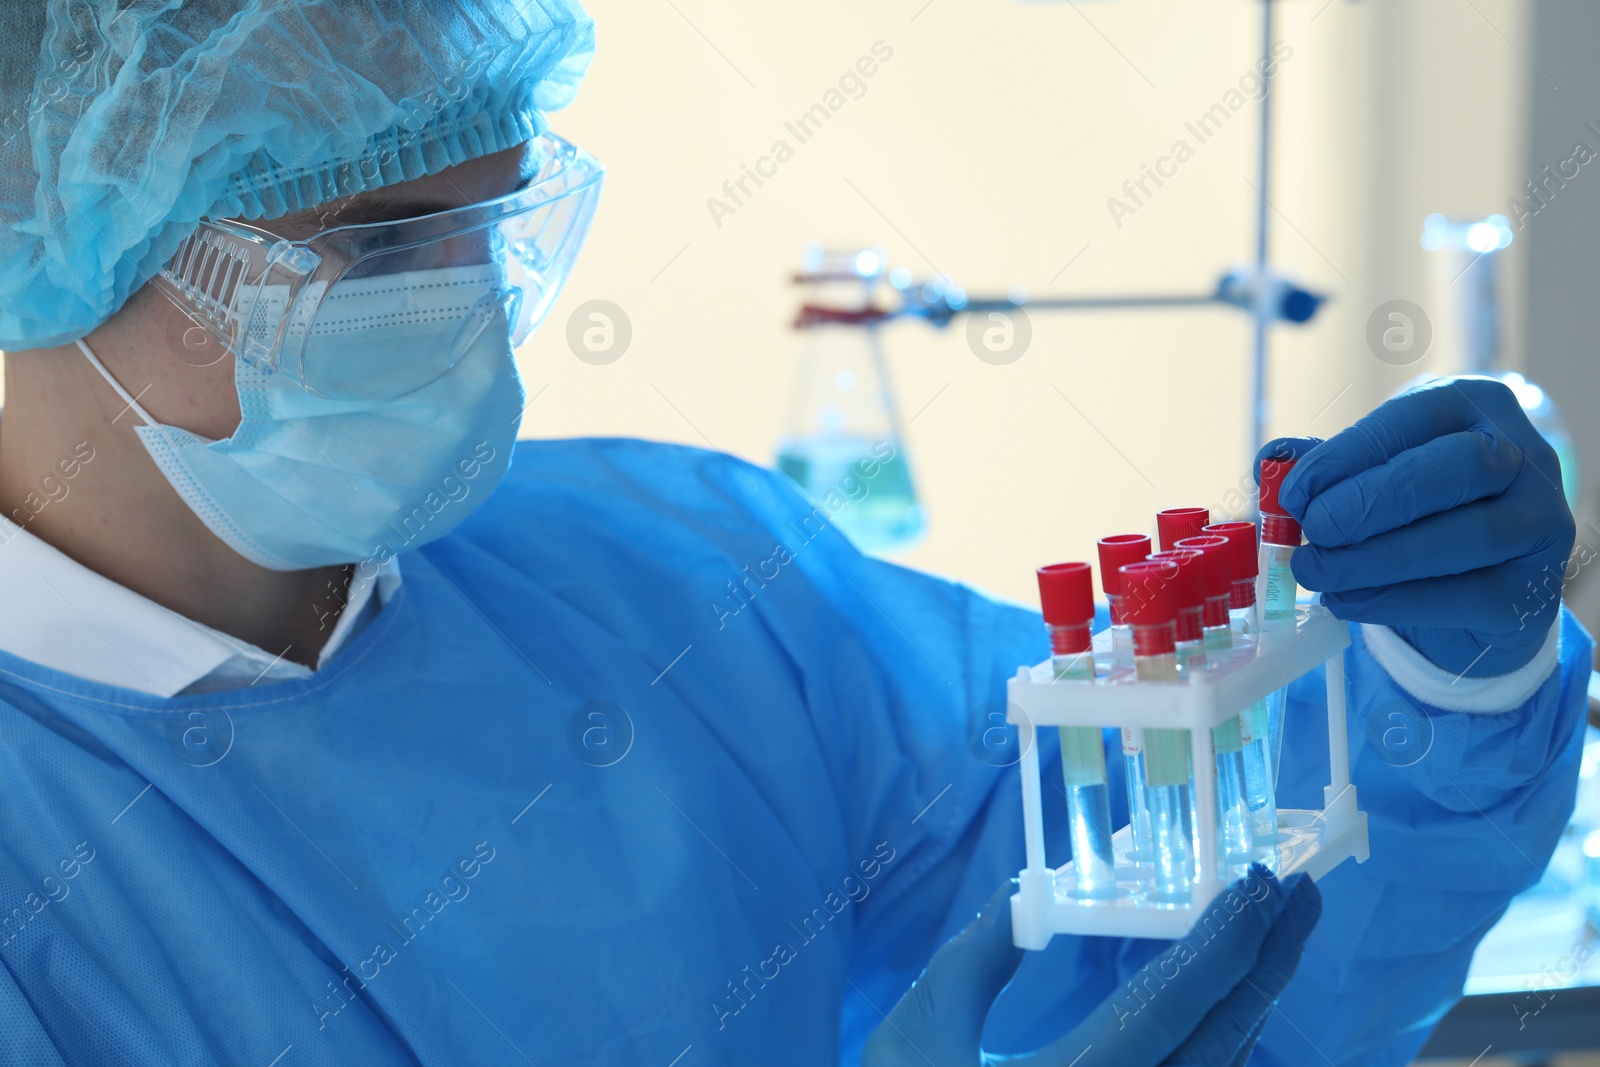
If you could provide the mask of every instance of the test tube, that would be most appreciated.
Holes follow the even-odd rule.
[[[1157,528],[1162,551],[1174,549],[1178,540],[1200,534],[1204,526],[1210,522],[1210,512],[1208,508],[1200,507],[1184,507],[1165,510],[1157,513]]]
[[[1240,717],[1245,773],[1246,799],[1252,815],[1254,842],[1257,848],[1267,848],[1267,864],[1275,873],[1277,822],[1272,751],[1270,743],[1268,701],[1253,703]],[[1206,533],[1227,537],[1233,582],[1229,608],[1234,633],[1255,634],[1257,627],[1255,620],[1255,580],[1258,570],[1256,527],[1251,522],[1227,522],[1206,527]]]
[[[1130,666],[1133,662],[1132,632],[1123,616],[1121,566],[1143,560],[1151,550],[1150,538],[1142,534],[1121,534],[1102,538],[1097,545],[1103,589],[1108,601],[1111,626],[1114,663]],[[1129,813],[1131,857],[1135,862],[1149,863],[1153,861],[1149,816],[1141,783],[1145,780],[1142,730],[1125,726],[1120,730]]]
[[[1175,610],[1175,654],[1181,670],[1204,670],[1207,660],[1203,629],[1204,592],[1200,567],[1203,557],[1197,549],[1177,548],[1149,554],[1147,560],[1172,562],[1177,569],[1172,588]]]
[[[1129,563],[1141,561],[1152,551],[1150,538],[1143,534],[1129,533],[1101,538],[1097,544],[1103,587],[1108,603],[1115,661],[1123,665],[1131,665],[1133,661],[1131,633],[1123,615],[1120,567]]]
[[[1229,608],[1229,615],[1236,645],[1242,636],[1253,636],[1259,628],[1256,618],[1257,599],[1255,585],[1259,569],[1256,527],[1254,523],[1246,521],[1228,521],[1203,527],[1202,534],[1226,537],[1230,543],[1232,587]]]
[[[1284,510],[1279,502],[1279,493],[1283,481],[1295,465],[1295,460],[1263,459],[1260,464],[1260,509],[1262,520],[1259,562],[1258,595],[1263,623],[1293,622],[1297,585],[1290,564],[1292,551],[1303,542],[1300,524]]]
[[[1212,735],[1216,764],[1219,846],[1222,865],[1246,866],[1253,860],[1255,818],[1248,799],[1249,793],[1243,719],[1246,711],[1213,728]],[[1232,657],[1233,643],[1229,612],[1232,589],[1232,546],[1225,536],[1203,535],[1178,540],[1178,550],[1194,550],[1201,554],[1199,571],[1203,596],[1203,628],[1205,649],[1212,662],[1223,662]],[[1272,812],[1273,830],[1262,843],[1275,839],[1276,813]]]
[[[1096,727],[1063,726],[1059,728],[1071,847],[1076,880],[1070,895],[1093,899],[1114,898],[1117,892],[1105,755],[1101,730]],[[1037,573],[1044,619],[1050,635],[1054,682],[1094,682],[1095,668],[1091,645],[1091,626],[1094,612],[1091,568],[1088,563],[1074,562],[1041,567]]]
[[[1150,820],[1153,875],[1151,898],[1162,903],[1187,903],[1191,896],[1193,869],[1189,735],[1188,730],[1146,729],[1144,735],[1143,787]],[[1139,682],[1176,682],[1179,676],[1175,645],[1176,606],[1172,588],[1179,568],[1167,559],[1125,564],[1121,569],[1124,616],[1132,630],[1136,676]]]
[[[1176,551],[1197,551],[1203,556],[1199,571],[1202,600],[1202,624],[1205,646],[1213,660],[1228,658],[1234,644],[1230,624],[1230,605],[1233,591],[1232,570],[1234,550],[1227,537],[1201,533],[1176,542]]]
[[[1278,634],[1294,628],[1297,584],[1290,565],[1291,553],[1303,542],[1300,524],[1284,511],[1278,500],[1282,482],[1295,465],[1295,460],[1262,459],[1260,465],[1260,509],[1262,520],[1259,556],[1258,595],[1262,642],[1270,642]],[[1287,696],[1287,690],[1279,690],[1268,697],[1268,730],[1272,780],[1275,788],[1279,772]]]

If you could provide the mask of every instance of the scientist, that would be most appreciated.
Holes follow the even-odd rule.
[[[1536,881],[1572,806],[1590,640],[1571,619],[1525,595],[1559,572],[1574,539],[1553,456],[1500,386],[1449,381],[1393,401],[1330,442],[1277,442],[1304,457],[1281,497],[1308,533],[1295,573],[1356,627],[1346,670],[1373,859],[1334,870],[1320,888],[1253,873],[1218,899],[1220,935],[1196,944],[1062,937],[1023,960],[1010,945],[1004,886],[1022,862],[1014,778],[972,754],[966,734],[1017,665],[1046,655],[1038,615],[858,553],[832,528],[813,538],[723,627],[704,606],[814,513],[781,477],[710,452],[620,439],[513,443],[525,399],[510,352],[547,311],[586,232],[601,175],[593,158],[549,133],[544,114],[570,101],[592,54],[593,25],[573,0],[401,4],[390,0],[47,0],[0,8],[0,347],[7,352],[0,486],[0,1061],[9,1064],[822,1064],[961,1064],[1043,1048],[1032,1063],[1404,1064],[1460,991],[1473,947],[1515,894]],[[1287,747],[1283,802],[1315,806],[1319,769]],[[1324,729],[1317,677],[1295,687],[1288,730],[1310,737]],[[1398,727],[1419,738],[1403,759],[1367,740]]]

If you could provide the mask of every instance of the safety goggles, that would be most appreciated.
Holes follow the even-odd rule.
[[[521,189],[491,201],[409,219],[335,227],[303,240],[287,240],[247,223],[204,220],[152,281],[206,333],[191,349],[219,342],[232,355],[269,373],[290,375],[312,393],[341,401],[401,396],[445,374],[487,329],[509,326],[511,345],[519,345],[543,319],[568,276],[592,218],[603,176],[603,166],[586,152],[548,133],[532,143],[537,172]],[[412,357],[389,373],[341,365],[339,345],[324,340],[353,326],[342,318],[351,301],[340,296],[373,291],[391,277],[397,290],[419,276],[482,265],[486,284],[462,287],[463,297],[453,306],[429,305],[429,331],[442,339],[421,361]]]

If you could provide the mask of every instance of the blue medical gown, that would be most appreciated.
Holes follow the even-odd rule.
[[[404,588],[329,666],[310,679],[165,700],[80,680],[0,656],[0,1062],[22,1064],[819,1064],[847,1060],[931,955],[1023,861],[1018,770],[991,732],[1009,674],[1048,653],[1037,614],[857,553],[826,519],[848,491],[814,509],[775,474],[699,450],[622,440],[523,443],[505,484],[457,533],[404,557]],[[1589,641],[1566,618],[1563,667],[1527,706],[1496,717],[1431,712],[1432,748],[1414,767],[1390,767],[1358,743],[1353,772],[1371,821],[1372,860],[1326,878],[1324,917],[1253,1063],[1404,1063],[1460,988],[1473,946],[1515,893],[1534,882],[1572,808]],[[991,1048],[1017,1048],[1059,1034],[1159,947],[1155,942],[1063,937],[1030,958],[990,1019]],[[1286,748],[1285,802],[1316,806],[1325,774],[1320,674],[1296,687]],[[1387,706],[1412,707],[1360,648],[1348,656],[1354,735]],[[1059,793],[1048,789],[1052,863],[1066,860]],[[1059,775],[1059,757],[1047,736],[1046,781]]]

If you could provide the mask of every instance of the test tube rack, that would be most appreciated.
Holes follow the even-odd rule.
[[[1008,683],[1008,720],[1019,728],[1026,864],[1011,902],[1015,945],[1027,949],[1043,949],[1055,934],[1177,939],[1187,933],[1229,881],[1218,864],[1217,789],[1212,729],[1326,662],[1329,773],[1322,810],[1278,809],[1278,877],[1304,872],[1317,879],[1349,857],[1363,863],[1368,857],[1367,817],[1350,782],[1343,652],[1351,644],[1347,626],[1318,604],[1298,608],[1292,629],[1286,622],[1180,682],[1135,682],[1132,665],[1113,666],[1109,633],[1096,634],[1094,652],[1097,663],[1096,681],[1056,681],[1052,661],[1021,668]],[[1189,730],[1194,764],[1195,874],[1190,903],[1173,905],[1139,898],[1140,873],[1130,859],[1129,827],[1120,828],[1112,839],[1119,893],[1114,899],[1082,899],[1069,894],[1075,882],[1072,861],[1057,869],[1046,866],[1037,729],[1050,726],[1135,727]]]

